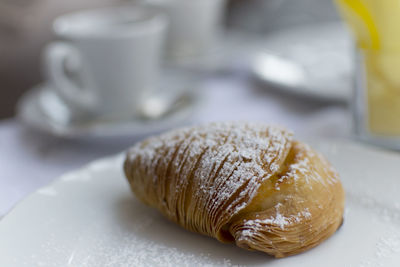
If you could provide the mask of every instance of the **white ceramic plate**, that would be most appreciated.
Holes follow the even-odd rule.
[[[354,267],[400,267],[400,213],[399,176],[400,156],[396,154],[377,150],[350,143],[336,142],[320,142],[313,146],[327,156],[340,172],[347,192],[347,200],[344,224],[333,236],[314,249],[299,255],[277,260],[262,253],[245,251],[232,245],[222,244],[213,239],[189,232],[166,220],[156,211],[143,205],[133,197],[123,176],[121,168],[123,155],[98,161],[78,170],[65,175],[51,185],[42,189],[28,197],[0,221],[0,266],[82,266],[238,266],[291,267],[295,266],[320,267],[335,267],[339,266]]]
[[[258,48],[251,65],[251,71],[254,77],[268,85],[272,85],[276,89],[282,90],[292,94],[302,95],[308,97],[331,101],[348,101],[351,95],[352,83],[352,55],[353,47],[351,38],[342,23],[326,23],[321,25],[316,24],[312,25],[299,26],[276,32],[265,37],[263,41],[259,41]]]

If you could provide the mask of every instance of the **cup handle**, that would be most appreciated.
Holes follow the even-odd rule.
[[[78,85],[78,82],[70,76],[75,75],[84,85],[83,74],[82,76],[83,68],[79,51],[74,46],[65,42],[55,42],[45,47],[44,59],[45,73],[48,80],[50,82],[54,85],[54,90],[56,90],[60,97],[81,107],[87,109],[93,106],[94,102],[93,93],[92,95],[87,87]]]

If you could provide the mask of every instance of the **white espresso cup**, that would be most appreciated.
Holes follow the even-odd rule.
[[[83,116],[110,118],[129,118],[135,114],[139,105],[145,98],[153,93],[158,80],[160,61],[162,56],[165,34],[168,22],[166,17],[159,12],[147,7],[137,6],[124,6],[77,12],[62,16],[55,20],[53,27],[54,33],[59,40],[51,44],[46,48],[44,56],[45,64],[45,72],[49,83],[66,105],[74,112]]]
[[[169,17],[169,24],[166,45],[166,55],[167,59],[173,62],[183,62],[188,59],[201,57],[207,55],[212,49],[218,35],[220,31],[226,0],[143,0],[147,5],[162,11]]]

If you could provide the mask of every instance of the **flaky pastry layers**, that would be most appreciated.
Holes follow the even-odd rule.
[[[341,224],[344,206],[344,192],[337,173],[325,159],[305,144],[293,140],[291,133],[284,129],[261,124],[239,123],[214,123],[196,127],[180,129],[147,139],[130,149],[124,164],[124,170],[132,190],[139,199],[162,212],[166,217],[189,230],[213,237],[222,242],[235,242],[238,246],[246,249],[263,251],[276,257],[283,257],[301,252],[314,247],[333,234]]]

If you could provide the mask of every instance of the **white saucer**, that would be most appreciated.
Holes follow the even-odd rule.
[[[97,161],[83,168],[64,175],[54,183],[39,190],[25,199],[0,221],[0,266],[26,267],[37,266],[47,267],[54,266],[84,266],[88,267],[107,266],[250,266],[283,267],[303,266],[312,267],[330,267],[345,266],[352,267],[371,266],[400,267],[400,204],[398,167],[400,163],[400,155],[352,143],[327,140],[321,142],[313,142],[313,147],[328,157],[339,172],[346,191],[346,208],[343,226],[331,237],[315,248],[301,254],[277,260],[262,253],[250,252],[231,245],[223,244],[211,238],[192,233],[167,220],[155,210],[139,202],[131,192],[122,171],[123,155]]]
[[[100,138],[117,137],[134,137],[147,135],[157,133],[180,125],[186,122],[193,114],[199,103],[197,94],[192,93],[185,104],[165,115],[161,119],[147,120],[137,118],[133,118],[129,120],[107,120],[88,121],[77,123],[66,123],[68,114],[65,109],[68,109],[57,96],[54,90],[47,85],[43,84],[35,87],[22,96],[17,106],[17,117],[25,124],[33,128],[59,137],[76,138],[91,138],[96,137]],[[51,111],[56,109],[58,115],[54,116]],[[46,101],[41,100],[46,99]]]
[[[342,23],[330,23],[326,24],[300,26],[276,32],[265,37],[263,41],[259,40],[253,60],[251,64],[251,71],[254,77],[269,86],[293,94],[330,101],[348,101],[351,95],[352,87],[352,54],[353,48],[351,37]]]

